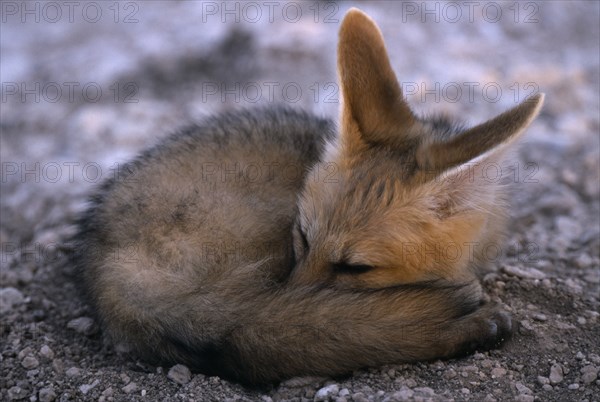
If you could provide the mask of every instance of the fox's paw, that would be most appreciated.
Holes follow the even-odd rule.
[[[460,319],[455,327],[461,333],[457,338],[458,341],[456,350],[455,357],[467,355],[471,354],[477,351],[483,351],[497,348],[511,337],[513,328],[511,316],[508,312],[503,311],[497,306],[484,306],[475,312]]]

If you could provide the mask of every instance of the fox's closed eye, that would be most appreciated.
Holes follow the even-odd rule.
[[[363,264],[351,264],[344,262],[339,262],[332,265],[335,273],[340,274],[359,275],[370,271],[374,269],[374,267],[369,265]]]

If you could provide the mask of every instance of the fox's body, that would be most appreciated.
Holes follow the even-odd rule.
[[[272,382],[298,375],[337,375],[365,366],[449,357],[498,345],[510,332],[510,317],[493,306],[484,305],[475,273],[480,245],[495,244],[501,228],[502,203],[499,185],[478,180],[485,163],[502,163],[506,143],[519,135],[539,110],[541,98],[525,103],[481,126],[466,131],[443,119],[428,120],[415,117],[403,100],[377,29],[363,13],[350,11],[340,32],[339,65],[344,102],[339,131],[330,121],[282,107],[227,113],[180,131],[121,169],[116,178],[104,184],[81,221],[75,255],[88,295],[109,335],[117,342],[125,344],[149,360],[184,363],[201,371],[251,383]]]

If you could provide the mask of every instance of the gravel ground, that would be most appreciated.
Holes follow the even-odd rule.
[[[600,347],[598,312],[600,272],[599,16],[599,2],[455,3],[339,2],[274,3],[168,2],[5,2],[1,3],[1,174],[0,399],[40,401],[205,400],[465,401],[599,401]],[[520,329],[503,349],[452,361],[382,367],[359,371],[343,379],[294,379],[267,391],[249,390],[215,377],[192,374],[184,366],[153,367],[120,355],[104,338],[78,292],[72,269],[66,261],[64,240],[73,230],[71,221],[84,206],[87,193],[116,167],[184,121],[216,111],[262,103],[285,102],[335,118],[338,106],[335,73],[336,32],[341,18],[349,6],[361,7],[381,25],[396,70],[411,104],[419,111],[450,112],[472,123],[483,121],[539,90],[547,94],[547,105],[528,133],[515,163],[512,217],[507,245],[495,259],[496,270],[482,279],[492,298],[504,302]]]

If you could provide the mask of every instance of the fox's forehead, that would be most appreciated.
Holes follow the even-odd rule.
[[[405,172],[400,171],[402,165],[396,163],[388,167],[380,165],[378,160],[365,161],[359,168],[348,169],[342,165],[338,166],[338,174],[329,181],[319,180],[313,175],[307,183],[299,203],[302,226],[308,230],[333,233],[338,232],[369,230],[390,225],[396,227],[404,223],[417,221],[419,216],[429,211],[431,195],[424,188],[412,185],[404,180]]]

